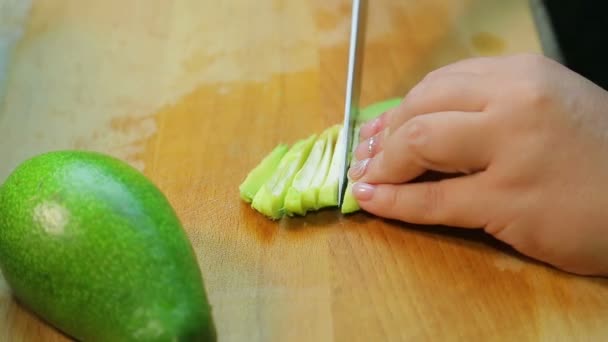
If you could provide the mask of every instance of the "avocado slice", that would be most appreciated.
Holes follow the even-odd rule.
[[[217,337],[210,306],[196,256],[178,217],[163,193],[141,173],[122,161],[96,152],[76,151],[55,151],[36,156],[24,162],[15,169],[0,188],[0,267],[13,295],[20,303],[65,334],[82,341],[215,341]]]
[[[309,210],[316,210],[320,209],[319,199],[319,192],[328,174],[332,159],[336,141],[342,125],[334,125],[324,131],[326,140],[325,144],[325,148],[322,159],[315,173],[311,183],[302,196],[302,200],[304,208],[309,208]]]
[[[325,131],[316,140],[309,155],[301,169],[296,174],[291,187],[288,190],[285,199],[285,214],[292,216],[295,214],[301,215],[305,215],[307,211],[314,207],[314,203],[312,207],[305,206],[303,202],[303,193],[310,188],[313,178],[317,174],[326,145],[326,137],[329,132]]]
[[[331,162],[327,175],[319,191],[317,207],[322,208],[334,206],[338,206],[338,197],[339,177],[342,177],[339,173],[340,167],[342,165],[344,157],[342,153],[336,153],[336,147],[341,146],[343,142],[344,136],[342,127],[340,126]]]
[[[352,187],[354,182],[348,179],[347,187],[345,191],[344,198],[341,208],[341,213],[346,214],[352,213],[360,210],[360,208],[352,193]],[[351,161],[350,165],[357,161],[355,157],[355,150],[358,144],[357,143],[353,143],[350,154]],[[357,125],[354,130],[354,137],[358,137],[361,125]]]
[[[289,151],[284,155],[275,171],[265,184],[261,186],[259,190],[254,197],[252,203],[252,207],[269,218],[276,220],[281,218],[285,213],[284,200],[288,190],[291,185],[296,174],[300,169],[307,158],[309,154],[313,144],[316,139],[316,135],[314,134],[306,139],[302,139],[295,143]]]
[[[249,173],[241,184],[239,188],[240,193],[243,200],[248,203],[251,203],[255,195],[263,184],[272,176],[273,172],[277,169],[278,165],[283,157],[289,149],[288,144],[279,144]]]
[[[361,125],[368,121],[373,119],[379,116],[385,112],[393,108],[398,106],[401,102],[403,98],[391,98],[379,102],[373,103],[366,107],[360,110],[357,120],[356,124]]]
[[[252,171],[241,185],[240,189],[243,200],[251,202],[253,208],[271,219],[278,219],[284,216],[304,215],[308,212],[328,207],[338,206],[338,200],[339,170],[344,158],[342,153],[336,153],[336,147],[341,146],[344,139],[342,125],[336,124],[323,131],[318,137],[314,135],[299,141],[290,149],[285,146],[279,145]],[[386,111],[397,106],[401,103],[401,98],[391,98],[370,105],[361,109],[355,127],[354,136],[356,140],[359,134],[360,127],[366,122],[377,117]],[[358,204],[352,195],[352,182],[348,180],[344,200],[340,208],[341,213],[348,214],[360,210]],[[354,150],[357,145],[355,140],[348,157],[354,162]]]

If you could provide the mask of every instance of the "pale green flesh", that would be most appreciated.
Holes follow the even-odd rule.
[[[341,213],[346,214],[351,213],[360,210],[358,203],[355,199],[353,195],[352,190],[353,183],[349,178],[348,180],[347,187],[345,191],[344,198],[341,208]],[[357,143],[353,143],[351,150],[351,165],[357,161],[355,155],[355,150],[357,146]],[[361,125],[356,125],[353,136],[358,138]]]
[[[297,172],[292,185],[288,190],[285,199],[285,213],[290,216],[294,214],[303,215],[309,210],[314,208],[314,203],[312,207],[308,207],[303,204],[302,197],[303,192],[309,188],[319,165],[324,152],[326,140],[327,130],[321,134],[321,135],[315,142],[309,155],[301,169]]]
[[[251,203],[255,195],[263,184],[269,179],[277,168],[281,160],[290,148],[285,144],[280,144],[273,149],[247,176],[245,180],[241,184],[239,188],[241,198],[246,202]]]
[[[250,173],[240,187],[242,199],[251,203],[252,207],[269,218],[278,219],[285,215],[304,215],[308,212],[338,205],[338,190],[340,174],[340,166],[343,162],[343,153],[335,153],[336,147],[341,145],[344,138],[341,124],[328,127],[320,136],[313,135],[297,142],[290,149],[285,145],[279,145]],[[359,130],[362,124],[377,117],[388,110],[397,106],[401,103],[401,98],[393,98],[384,101],[375,103],[361,110],[356,125],[354,135],[354,142],[348,158],[351,158],[351,166],[355,161],[354,152],[358,142]],[[344,214],[352,213],[361,210],[352,193],[353,184],[349,179],[340,211]]]
[[[293,146],[285,155],[282,159],[277,169],[270,178],[260,189],[255,195],[252,203],[252,207],[267,216],[273,219],[278,219],[282,217],[284,213],[284,202],[285,196],[296,174],[308,156],[313,144],[316,139],[316,135],[313,135],[308,138],[298,141]]]
[[[319,191],[327,175],[330,166],[336,140],[341,127],[340,125],[335,125],[325,130],[324,134],[326,139],[324,152],[320,163],[308,188],[305,189],[302,195],[302,205],[307,208],[318,210],[319,206],[318,199]]]
[[[393,98],[380,102],[374,103],[362,109],[361,110],[357,119],[357,125],[362,124],[379,116],[385,112],[397,106],[401,103],[402,99],[400,98]]]
[[[330,167],[325,180],[319,191],[318,198],[318,208],[324,208],[338,205],[338,185],[340,176],[340,166],[342,165],[344,157],[342,153],[335,153],[335,147],[341,146],[344,136],[343,131],[341,128],[338,134]]]

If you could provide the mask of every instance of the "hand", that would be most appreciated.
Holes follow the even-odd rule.
[[[468,59],[447,66],[430,73],[409,92],[398,107],[361,128],[361,142],[356,151],[357,162],[350,170],[349,177],[357,182],[353,188],[354,195],[362,209],[379,216],[419,224],[432,224],[468,228],[481,228],[525,254],[570,272],[587,275],[608,275],[608,93],[594,84],[559,64],[541,56],[531,55],[518,55],[505,57]],[[410,182],[429,170],[453,174],[457,176],[434,182]]]

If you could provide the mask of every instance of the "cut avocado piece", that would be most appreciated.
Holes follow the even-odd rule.
[[[346,214],[354,212],[360,210],[360,208],[352,193],[353,180],[348,179],[347,187],[345,191],[343,202],[341,208],[341,213]],[[353,143],[350,154],[351,162],[350,166],[357,161],[355,157],[355,150],[357,146],[357,143]],[[356,125],[354,132],[354,136],[358,137],[360,129],[360,125]]]
[[[288,144],[279,144],[250,172],[240,186],[239,189],[241,197],[246,203],[251,203],[255,195],[263,184],[267,182],[277,168],[281,160],[289,149]]]
[[[343,153],[337,153],[336,148],[342,145],[345,138],[342,126],[340,126],[331,162],[327,175],[319,191],[318,198],[318,208],[324,208],[338,205],[338,196],[339,178],[343,175],[339,175],[340,167],[343,163],[344,156]]]
[[[254,209],[273,219],[278,219],[285,215],[304,215],[308,212],[328,207],[338,206],[339,179],[343,176],[338,174],[344,158],[344,153],[336,153],[337,146],[341,146],[344,138],[343,126],[338,124],[328,128],[318,136],[312,136],[297,142],[287,151],[287,147],[278,146],[252,171],[241,185],[241,197],[246,201],[250,201]],[[387,100],[375,103],[361,109],[356,123],[354,135],[355,140],[347,158],[354,162],[354,151],[357,145],[360,127],[366,122],[377,117],[388,110],[397,106],[401,103],[401,98],[392,98]],[[352,194],[352,182],[348,179],[347,188],[344,195],[344,199],[340,209],[342,213],[346,214],[361,210]]]
[[[319,200],[319,192],[328,174],[334,152],[335,142],[342,126],[340,125],[334,125],[324,131],[326,141],[323,156],[312,181],[308,188],[305,191],[302,196],[302,202],[304,207],[316,210],[320,209]]]
[[[305,163],[295,176],[292,185],[288,190],[285,199],[285,214],[292,216],[293,214],[301,215],[305,215],[308,210],[315,208],[315,203],[312,203],[312,206],[306,206],[303,202],[303,193],[310,189],[314,177],[319,171],[319,167],[323,156],[327,141],[326,136],[330,133],[326,130],[317,138]]]
[[[352,193],[353,182],[349,180],[348,183],[347,187],[345,191],[344,200],[340,209],[341,209],[341,213],[346,214],[352,213],[360,210],[360,208]]]
[[[357,118],[357,125],[360,125],[379,116],[385,112],[397,106],[401,103],[402,99],[400,98],[393,98],[379,102],[374,103],[360,110],[359,116]]]
[[[287,192],[296,174],[300,169],[307,158],[314,142],[317,136],[313,134],[309,138],[301,140],[295,143],[289,151],[284,155],[275,171],[265,184],[262,185],[254,197],[252,203],[252,207],[261,213],[272,219],[279,219],[285,214],[284,205],[284,200]]]

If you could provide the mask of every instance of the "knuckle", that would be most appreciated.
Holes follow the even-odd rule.
[[[386,159],[386,156],[383,152],[378,155],[370,159],[369,160],[363,175],[360,180],[360,181],[374,184],[387,183],[391,182],[398,174],[395,169],[396,164],[391,161]]]
[[[436,85],[442,74],[442,71],[438,70],[430,72],[419,82],[412,87],[406,95],[403,102],[407,103],[410,107],[418,102],[423,101],[426,97],[427,93],[426,89],[432,88]]]
[[[387,115],[387,118],[385,119],[386,123],[384,124],[385,126],[385,134],[390,134],[394,133],[405,119],[404,117],[404,113],[400,111],[395,110],[391,110]]]
[[[386,211],[398,213],[401,209],[401,203],[404,203],[401,200],[400,192],[393,190],[389,191],[385,197],[384,203],[381,203],[381,205]]]
[[[521,53],[515,56],[518,59],[525,64],[530,65],[537,65],[544,62],[545,58],[542,55],[533,53],[525,52],[527,53]]]
[[[441,181],[436,183],[430,183],[424,187],[423,197],[421,201],[421,215],[425,221],[430,222],[436,222],[441,221],[441,217],[440,209],[445,199],[445,195],[443,191],[443,187],[441,185]]]
[[[376,163],[380,172],[381,172],[385,175],[384,180],[394,182],[399,182],[409,177],[407,176],[412,173],[412,162],[415,162],[414,156],[410,153],[404,153],[403,149],[394,143],[385,145],[382,150],[378,155],[382,161]],[[381,162],[381,166],[377,164]]]
[[[429,72],[425,75],[422,81],[423,82],[433,80],[440,76],[441,75],[445,72],[444,68],[440,68]]]
[[[520,78],[515,82],[512,95],[520,99],[522,104],[529,106],[544,106],[550,103],[552,96],[551,92],[552,88],[548,67],[548,59],[541,55],[530,53],[524,53],[514,57],[517,62],[519,73],[522,73],[526,76]]]
[[[412,103],[419,100],[419,98],[424,92],[423,90],[426,85],[429,82],[426,78],[411,88],[406,95],[404,99],[404,102],[409,103],[407,104],[411,106]]]
[[[531,106],[534,108],[543,108],[549,105],[552,100],[549,86],[542,76],[536,75],[527,79],[523,80],[518,84],[516,92],[517,92],[516,96],[519,97],[526,106]]]
[[[426,124],[420,117],[415,117],[408,122],[405,126],[404,129],[405,138],[409,145],[414,146],[418,146],[423,144],[426,140],[425,138],[430,135],[430,126]]]
[[[496,219],[492,221],[487,223],[483,228],[486,233],[495,237],[501,240],[505,240],[503,235],[509,225],[508,224],[509,221],[507,221],[503,219]]]

